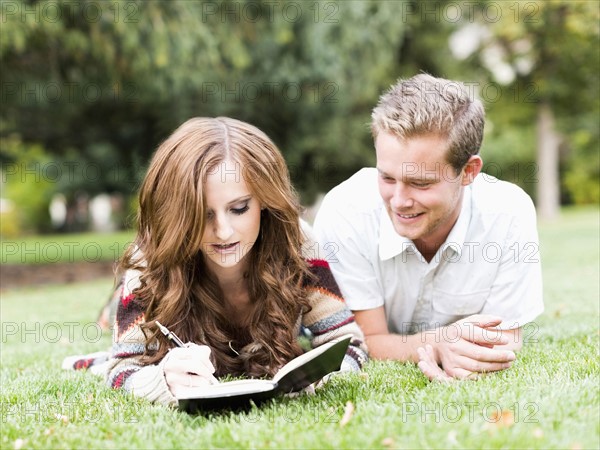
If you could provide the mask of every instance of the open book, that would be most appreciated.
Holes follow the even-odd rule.
[[[251,400],[257,404],[281,394],[299,391],[322,378],[329,373],[339,370],[352,335],[344,335],[309,351],[297,357],[282,367],[271,380],[265,379],[249,379],[226,382],[218,384],[191,388],[178,398],[180,410],[192,413],[204,410],[209,410],[249,406]]]

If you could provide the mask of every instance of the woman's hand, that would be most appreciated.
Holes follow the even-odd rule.
[[[163,368],[167,384],[171,392],[176,398],[187,391],[191,388],[201,386],[219,383],[213,375],[215,369],[210,360],[210,355],[211,351],[208,346],[189,343],[184,347],[172,348],[165,357]]]

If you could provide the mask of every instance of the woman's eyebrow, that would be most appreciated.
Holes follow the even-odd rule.
[[[233,200],[227,203],[228,206],[233,205],[233,204],[249,200],[253,197],[252,196],[250,193],[249,195],[243,196]]]

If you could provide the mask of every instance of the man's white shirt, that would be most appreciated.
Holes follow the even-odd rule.
[[[410,240],[396,233],[379,193],[376,168],[363,169],[328,193],[322,202],[314,224],[314,230],[319,246],[319,257],[327,260],[349,307],[353,310],[366,310],[384,306],[390,333],[410,334],[446,325],[473,314],[494,314],[503,318],[502,329],[520,328],[533,320],[543,311],[541,268],[535,209],[529,196],[517,186],[482,173],[465,189],[461,212],[447,239],[429,263],[424,259]]]

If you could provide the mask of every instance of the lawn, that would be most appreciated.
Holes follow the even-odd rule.
[[[276,400],[244,413],[226,413],[191,416],[143,401],[104,387],[103,382],[91,374],[60,371],[60,362],[65,355],[101,350],[110,346],[110,335],[100,333],[93,321],[113,282],[108,279],[81,284],[3,291],[1,302],[2,335],[1,404],[1,448],[155,448],[192,447],[231,448],[572,448],[600,448],[599,359],[599,297],[600,249],[598,209],[565,210],[559,222],[540,225],[546,312],[526,330],[527,344],[512,369],[474,381],[457,382],[449,385],[428,382],[413,364],[370,362],[362,373],[335,379],[314,396]]]

